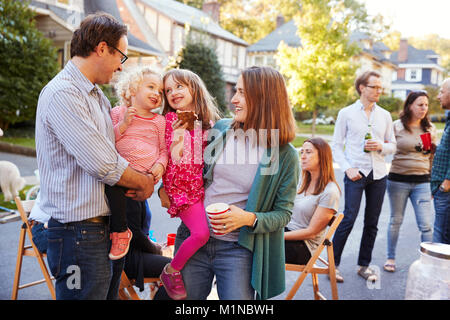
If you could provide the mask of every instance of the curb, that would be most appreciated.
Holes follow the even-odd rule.
[[[9,153],[19,154],[32,157],[36,157],[36,150],[33,148],[15,145],[10,143],[2,142],[0,140],[0,151],[4,152]]]

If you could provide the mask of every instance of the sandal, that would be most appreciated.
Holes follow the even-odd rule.
[[[378,277],[374,270],[366,266],[361,266],[359,270],[358,271],[358,275],[365,279],[366,280],[368,280],[372,282],[376,282],[378,279]]]
[[[384,268],[385,271],[390,272],[392,273],[396,271],[396,265],[394,264],[389,263],[385,263],[383,268]]]
[[[335,272],[336,270],[335,276],[337,284],[338,283],[343,283],[344,281],[344,279],[339,270],[336,267]],[[328,277],[329,278],[330,278],[329,274]]]

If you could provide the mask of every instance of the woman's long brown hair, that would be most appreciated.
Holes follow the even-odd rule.
[[[304,143],[308,142],[312,144],[318,151],[319,165],[320,171],[319,180],[316,185],[314,190],[313,195],[317,195],[323,192],[323,191],[329,182],[334,182],[337,186],[340,192],[339,184],[336,181],[334,171],[332,157],[332,151],[328,143],[324,139],[320,138],[309,138]],[[299,194],[307,190],[310,185],[311,181],[311,174],[307,171],[302,169],[302,182],[300,187],[298,191]]]
[[[240,128],[244,130],[253,129],[257,131],[267,129],[267,147],[273,146],[271,135],[271,129],[278,129],[279,140],[274,142],[282,146],[294,140],[295,136],[295,122],[292,109],[290,104],[284,79],[282,75],[276,70],[270,67],[251,67],[244,70],[241,75],[243,80],[244,93],[247,107],[247,117],[244,123],[240,123],[234,122],[231,128],[236,129]]]

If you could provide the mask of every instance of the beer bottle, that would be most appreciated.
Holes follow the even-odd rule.
[[[371,127],[370,123],[368,126],[368,130],[365,136],[364,141],[364,152],[369,153],[370,151],[365,148],[366,141],[372,139]]]

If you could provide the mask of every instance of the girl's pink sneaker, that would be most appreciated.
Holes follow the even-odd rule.
[[[182,278],[181,272],[168,273],[167,271],[168,263],[164,268],[160,276],[161,281],[166,289],[167,294],[174,300],[181,300],[186,299],[187,295]]]
[[[109,258],[112,260],[117,260],[125,256],[129,250],[130,242],[132,238],[132,233],[127,227],[127,230],[123,232],[114,232],[110,234],[110,238],[112,241],[111,250],[110,248]]]

